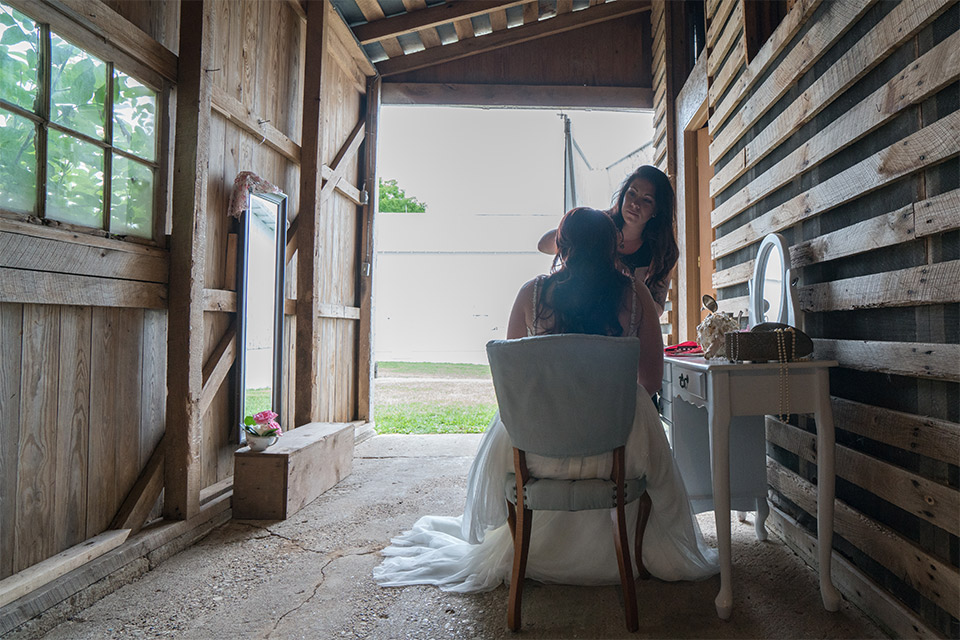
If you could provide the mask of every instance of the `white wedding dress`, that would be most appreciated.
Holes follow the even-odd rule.
[[[428,583],[453,592],[476,592],[494,589],[502,583],[509,584],[513,555],[513,543],[508,524],[504,490],[507,472],[513,470],[512,444],[498,414],[485,433],[469,473],[465,509],[462,517],[424,516],[382,551],[386,559],[372,572],[376,582],[385,587]],[[657,413],[646,390],[639,386],[634,425],[626,446],[627,475],[645,474],[652,507],[643,542],[643,562],[653,576],[667,581],[703,579],[719,572],[716,550],[706,545],[689,503],[683,481],[674,461]],[[620,579],[614,544],[612,520],[607,510],[572,512],[536,511],[533,518],[527,577],[543,582],[584,585],[619,584]],[[611,468],[610,454],[580,458],[551,459],[528,454],[528,468],[537,476],[562,478],[609,477]],[[630,547],[633,551],[638,501],[627,506]]]

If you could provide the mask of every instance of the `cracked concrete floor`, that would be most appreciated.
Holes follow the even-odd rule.
[[[731,621],[720,622],[712,609],[720,578],[693,583],[638,582],[641,632],[629,635],[624,626],[619,587],[548,586],[528,581],[524,593],[524,629],[521,637],[508,632],[505,625],[507,587],[479,595],[447,594],[434,587],[380,588],[372,582],[371,570],[379,561],[378,551],[423,513],[457,515],[462,511],[466,475],[479,435],[443,435],[439,436],[377,436],[357,446],[353,474],[285,522],[229,521],[199,542],[50,631],[45,638],[61,640],[174,637],[188,639],[251,638],[390,638],[622,638],[655,637],[710,638],[882,638],[882,632],[846,601],[837,613],[826,613],[820,604],[816,575],[774,536],[762,544],[754,537],[752,523],[733,522],[735,608]],[[709,543],[714,544],[712,515],[701,514],[701,524]]]

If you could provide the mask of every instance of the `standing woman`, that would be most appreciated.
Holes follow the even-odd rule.
[[[644,282],[650,291],[659,314],[663,312],[670,280],[670,275],[678,259],[679,251],[674,231],[675,211],[675,193],[666,175],[653,165],[642,165],[626,178],[618,191],[615,206],[606,212],[614,221],[620,233],[618,252],[621,265],[638,280]],[[542,252],[555,255],[557,251],[555,229],[542,236],[537,248]]]

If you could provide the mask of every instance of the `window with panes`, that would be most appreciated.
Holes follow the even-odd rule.
[[[102,60],[57,34],[55,30],[0,2],[0,212],[31,215],[68,224],[99,229],[115,235],[153,238],[158,168],[157,146],[158,92],[106,60]]]

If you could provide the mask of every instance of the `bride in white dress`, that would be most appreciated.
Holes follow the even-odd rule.
[[[597,210],[581,208],[566,213],[557,231],[559,266],[550,276],[540,276],[522,286],[510,315],[507,339],[547,333],[583,333],[607,335],[636,335],[641,342],[635,422],[626,446],[627,474],[645,474],[652,507],[643,542],[643,564],[654,577],[667,581],[703,579],[719,572],[717,552],[705,544],[650,395],[659,388],[662,375],[662,339],[654,302],[646,287],[621,274],[616,265],[617,230],[608,216]],[[466,504],[462,517],[424,516],[381,552],[386,558],[372,573],[380,586],[431,584],[452,592],[480,592],[510,583],[514,544],[508,524],[504,489],[507,472],[513,470],[512,444],[497,414],[484,435],[468,476]],[[537,511],[534,517],[526,576],[541,582],[584,585],[619,584],[620,579],[609,513],[600,510],[575,512]],[[557,459],[528,455],[530,471],[540,477],[569,478],[610,478],[610,455]],[[630,548],[634,548],[635,524],[639,506],[636,501],[626,506]]]

